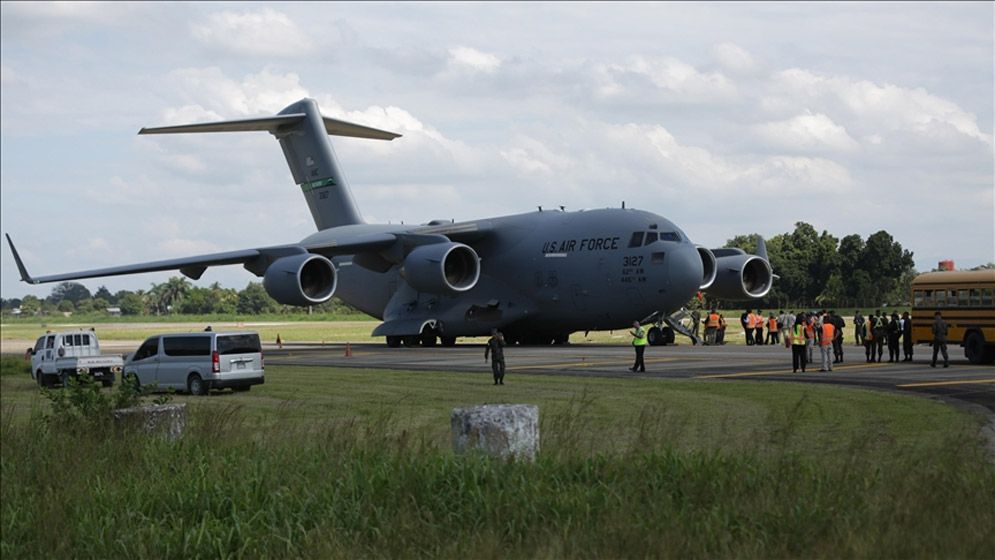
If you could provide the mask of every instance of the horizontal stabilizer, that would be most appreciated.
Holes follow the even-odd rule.
[[[294,113],[255,118],[230,120],[204,123],[158,127],[145,127],[140,130],[138,134],[208,133],[219,132],[264,131],[276,134],[282,127],[296,124],[307,116],[303,113]],[[395,133],[327,117],[322,117],[327,134],[331,135],[373,139],[392,140],[401,136]]]

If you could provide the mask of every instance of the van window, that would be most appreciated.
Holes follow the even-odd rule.
[[[49,336],[48,337],[46,343],[46,349],[53,349],[55,345],[55,341],[56,337],[53,335]]]
[[[132,359],[134,361],[145,359],[154,356],[158,354],[158,337],[146,340],[136,352]]]
[[[64,335],[63,340],[63,346],[73,346],[73,336],[71,335]]]
[[[88,346],[91,344],[90,337],[88,334],[83,334],[82,337],[82,345],[84,346]]]
[[[163,349],[165,354],[169,356],[209,356],[211,352],[210,336],[176,336],[176,337],[163,337]]]
[[[243,334],[239,335],[217,336],[217,348],[220,355],[255,353],[261,352],[260,340],[257,334]]]

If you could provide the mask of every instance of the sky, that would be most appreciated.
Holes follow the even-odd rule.
[[[991,2],[963,3],[316,3],[1,3],[2,86],[0,98],[0,220],[33,275],[43,275],[299,241],[316,229],[276,141],[267,133],[137,136],[140,127],[272,115],[298,99],[314,97],[325,115],[403,134],[392,142],[332,137],[333,146],[366,221],[414,224],[437,219],[469,220],[563,206],[569,211],[625,205],[654,212],[674,221],[698,244],[717,248],[737,234],[778,235],[803,220],[838,237],[886,230],[914,254],[917,270],[927,271],[946,258],[965,268],[995,261],[995,151],[993,145],[995,10]],[[22,284],[8,246],[0,249],[1,297],[47,296],[55,285]],[[176,272],[82,280],[90,290],[148,289]],[[196,284],[242,288],[256,277],[238,266],[211,268]]]

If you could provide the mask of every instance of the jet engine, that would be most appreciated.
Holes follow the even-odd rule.
[[[703,267],[703,273],[702,282],[699,287],[699,290],[707,290],[715,282],[717,270],[716,267],[716,259],[712,251],[702,246],[695,246],[701,258]]]
[[[403,263],[402,273],[408,284],[420,292],[439,294],[466,292],[476,285],[480,275],[479,257],[471,247],[460,243],[450,242],[417,246],[407,255]]]
[[[337,281],[337,275],[333,263],[323,256],[306,253],[278,258],[266,269],[263,284],[266,291],[273,299],[282,304],[300,306],[306,306],[320,304],[330,299],[335,292]]]
[[[714,281],[707,291],[709,295],[723,299],[732,300],[740,300],[756,298],[760,298],[766,295],[772,287],[773,272],[767,260],[759,256],[747,254],[739,249],[716,249],[711,251],[715,258],[715,277]]]

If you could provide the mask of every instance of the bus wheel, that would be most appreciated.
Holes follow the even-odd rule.
[[[964,343],[965,355],[971,364],[978,365],[984,363],[986,351],[983,337],[980,333],[973,331],[967,335]]]

